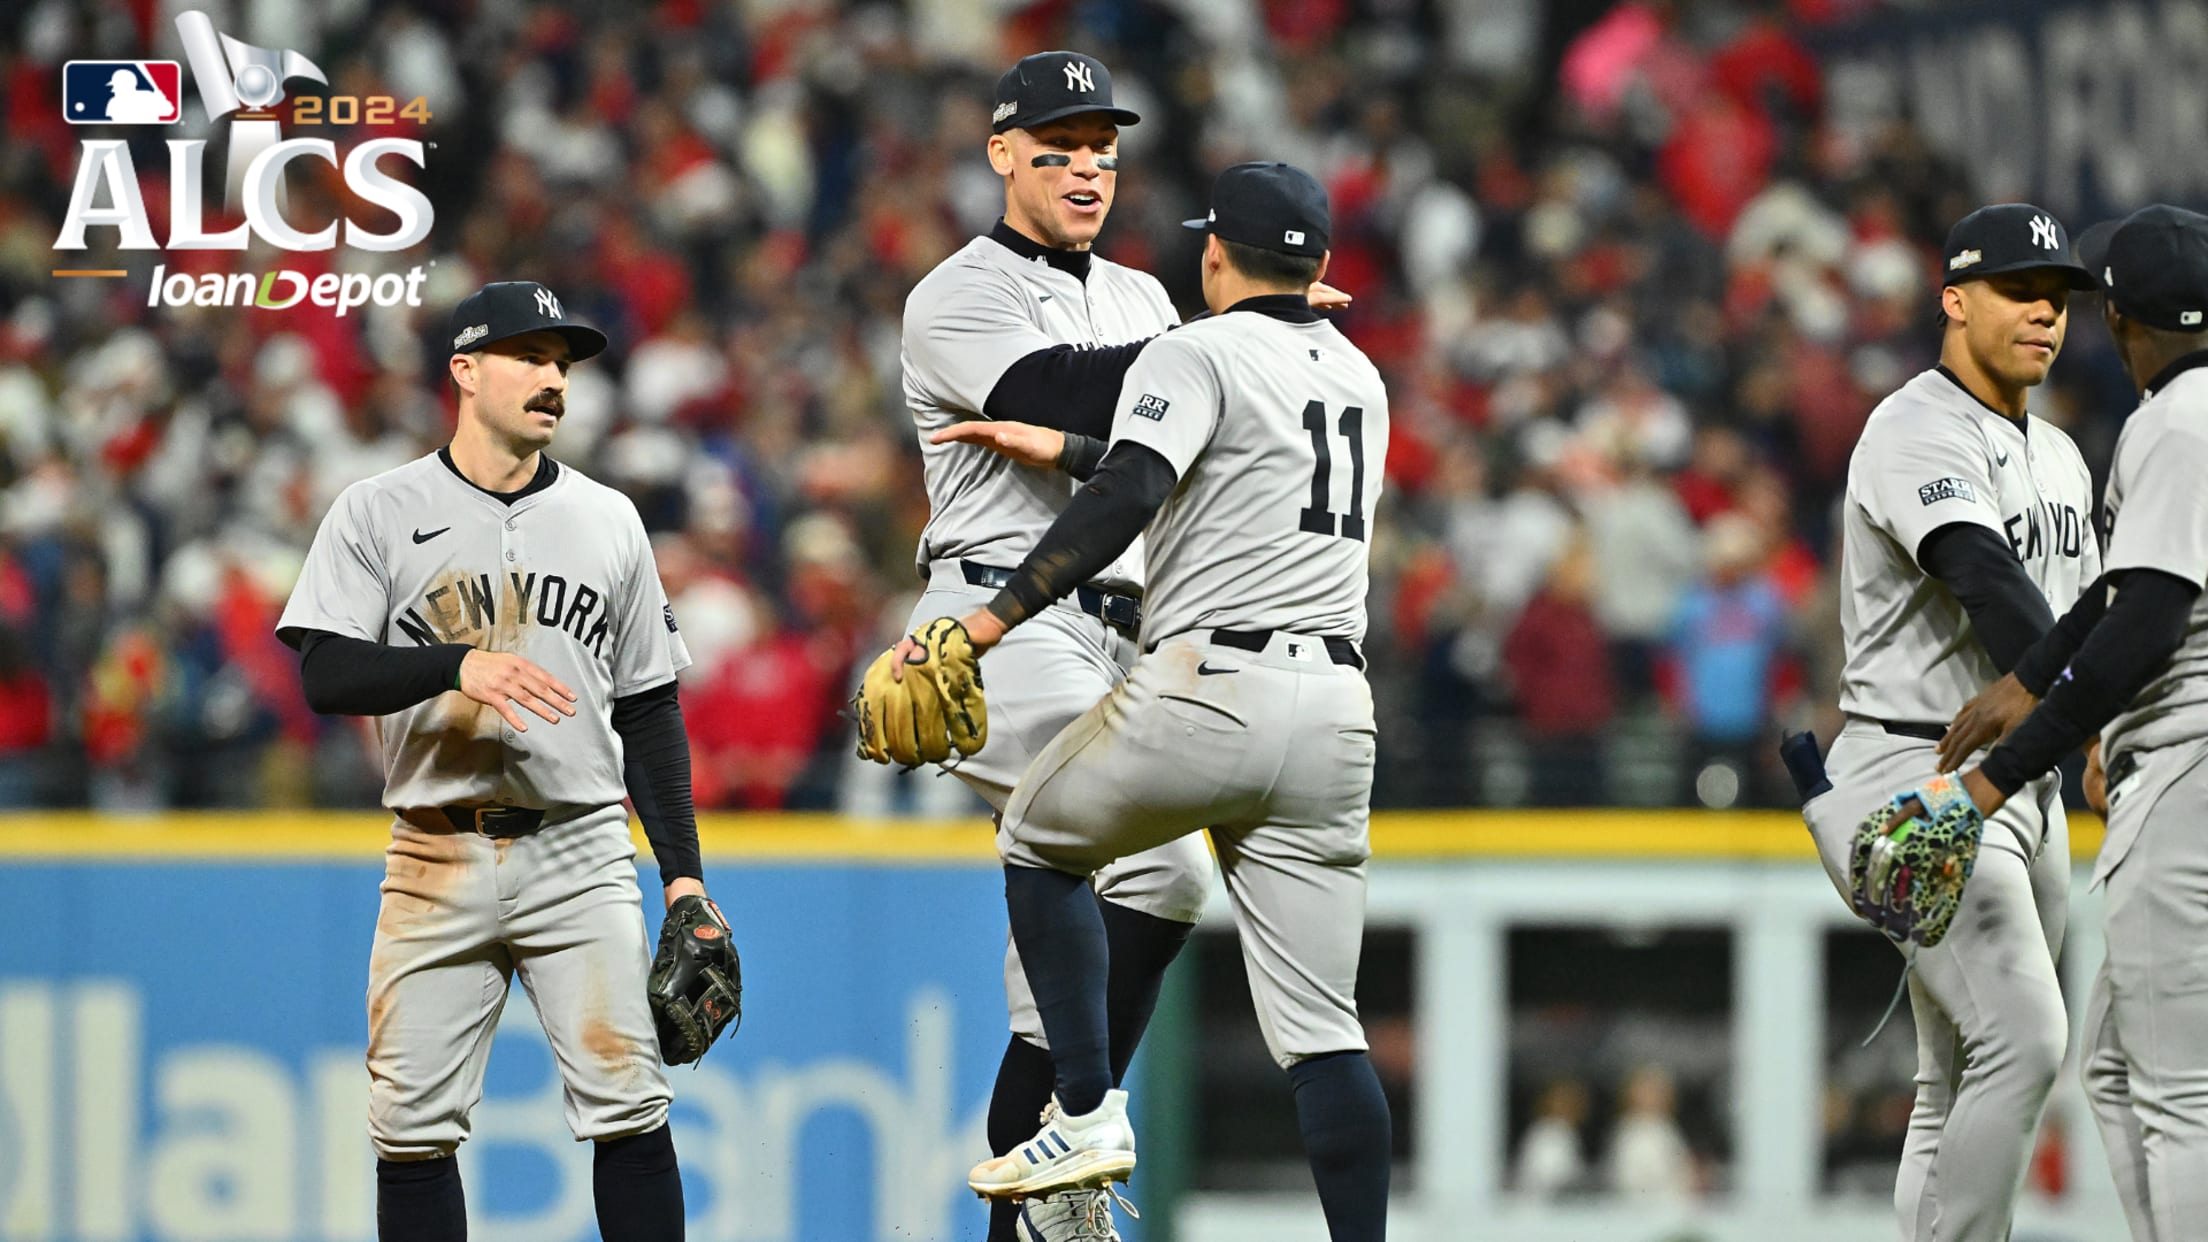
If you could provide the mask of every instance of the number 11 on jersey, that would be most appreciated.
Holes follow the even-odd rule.
[[[1360,542],[1366,540],[1366,522],[1361,508],[1365,479],[1365,448],[1362,433],[1363,409],[1354,406],[1343,409],[1338,422],[1338,432],[1348,443],[1351,462],[1351,486],[1347,512],[1339,517],[1330,508],[1332,461],[1325,405],[1316,399],[1308,402],[1303,413],[1303,425],[1311,437],[1316,459],[1311,491],[1311,505],[1300,511],[1300,529],[1304,532],[1343,537]]]

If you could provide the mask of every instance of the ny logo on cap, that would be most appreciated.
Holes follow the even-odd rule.
[[[2059,248],[2056,225],[2051,217],[2042,215],[2033,217],[2030,225],[2034,242],[2045,249],[2052,250]]]
[[[1071,91],[1093,92],[1095,88],[1092,74],[1088,65],[1077,61],[1069,61],[1063,67],[1066,78],[1066,90]]]
[[[540,313],[547,318],[556,319],[565,318],[561,306],[556,296],[548,289],[540,286],[535,290],[535,301]]]

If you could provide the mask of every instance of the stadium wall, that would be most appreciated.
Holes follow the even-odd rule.
[[[1414,1157],[1400,1169],[1396,1238],[1857,1238],[1886,1229],[1882,1204],[1821,1198],[1815,1169],[1824,1024],[1818,984],[1823,937],[1850,926],[1791,815],[1655,812],[1402,813],[1376,818],[1371,923],[1415,938]],[[373,1166],[364,1136],[362,988],[385,830],[374,815],[253,814],[125,820],[61,814],[0,820],[0,1242],[231,1239],[365,1240],[373,1236]],[[693,1238],[747,1242],[961,1239],[980,1235],[980,1210],[960,1183],[981,1138],[987,1089],[1001,1046],[1001,887],[987,833],[968,823],[858,823],[831,816],[709,817],[702,829],[710,877],[746,952],[745,1026],[697,1068],[672,1071]],[[1722,927],[1732,939],[1731,1165],[1722,1191],[1668,1208],[1518,1204],[1508,1191],[1508,937],[1515,928]],[[465,1163],[475,1238],[591,1238],[590,1154],[566,1134],[552,1061],[522,993],[500,1029]],[[1147,1242],[1323,1239],[1308,1193],[1170,1192],[1186,1180],[1178,1090],[1144,1099],[1149,1200]],[[2018,1234],[2049,1239],[2119,1237],[2121,1222],[2073,1080],[2057,1103],[2072,1116],[2074,1193],[2030,1207]],[[2098,909],[2080,881],[2065,975],[2076,998],[2099,960]],[[1185,1016],[1165,1015],[1156,1040],[1184,1087],[1197,1033]],[[2098,823],[2080,819],[2074,848],[2083,859],[2098,845]]]

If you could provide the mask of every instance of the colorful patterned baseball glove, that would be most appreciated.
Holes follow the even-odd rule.
[[[647,985],[649,1002],[658,1034],[662,1059],[670,1066],[699,1060],[730,1024],[741,1024],[741,962],[726,921],[712,900],[692,894],[677,898],[665,915]]]
[[[1979,849],[1984,820],[1957,777],[1939,776],[1884,801],[1863,820],[1854,837],[1849,874],[1851,901],[1856,913],[1897,943],[1912,942],[1928,949],[1940,943],[1952,925]]]
[[[857,753],[861,758],[908,767],[948,760],[953,750],[968,757],[980,751],[987,740],[987,720],[978,655],[964,626],[952,618],[938,618],[910,636],[922,649],[902,666],[902,680],[891,677],[896,650],[886,651],[871,664],[850,704],[857,723]]]

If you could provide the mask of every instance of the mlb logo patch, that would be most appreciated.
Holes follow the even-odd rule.
[[[182,82],[180,63],[173,61],[105,61],[79,60],[65,63],[63,81],[63,108],[65,119],[74,124],[170,124],[181,120]]]
[[[1169,406],[1169,402],[1165,399],[1145,393],[1139,398],[1131,412],[1136,416],[1161,421]]]

